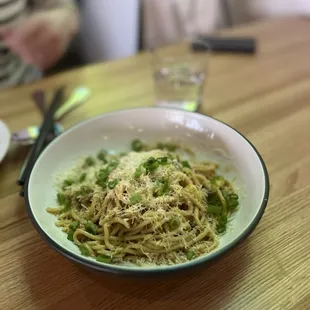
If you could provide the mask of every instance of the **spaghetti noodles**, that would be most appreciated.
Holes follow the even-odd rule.
[[[88,156],[65,176],[61,178],[57,186],[57,207],[46,209],[58,217],[56,224],[67,234],[67,238],[79,247],[82,254],[96,258],[99,262],[116,264],[153,265],[167,265],[185,262],[210,252],[219,245],[218,235],[225,231],[228,218],[238,205],[238,197],[230,183],[222,177],[216,174],[217,165],[209,162],[193,163],[180,159],[176,149],[170,145],[159,144],[154,148],[148,148],[138,140],[132,142],[133,151],[127,154],[111,155],[104,151],[99,152],[96,159]]]

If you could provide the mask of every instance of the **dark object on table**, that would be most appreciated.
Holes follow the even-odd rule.
[[[254,54],[256,51],[256,40],[253,38],[247,37],[249,38],[227,37],[218,37],[212,36],[208,37],[200,37],[195,41],[192,42],[192,50],[196,52],[202,52],[208,50],[207,45],[211,50],[211,52],[230,53]]]
[[[50,133],[54,131],[54,115],[64,100],[64,87],[59,87],[56,91],[51,104],[45,115],[43,122],[40,129],[40,133],[35,143],[32,147],[26,159],[26,163],[23,170],[20,178],[17,182],[19,185],[24,186],[38,157],[42,151],[45,145],[45,143]],[[23,189],[20,191],[20,195],[24,196]]]

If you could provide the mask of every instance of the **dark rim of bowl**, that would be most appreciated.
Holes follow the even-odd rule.
[[[252,143],[242,134],[237,130],[229,125],[215,118],[203,114],[199,114],[202,117],[210,118],[215,120],[230,128],[237,133],[252,147],[259,159],[263,169],[265,182],[265,190],[262,202],[256,215],[246,230],[241,234],[232,242],[222,248],[217,252],[211,253],[207,256],[198,258],[189,263],[185,263],[168,266],[162,269],[161,267],[141,268],[137,267],[133,268],[127,267],[122,267],[115,265],[104,264],[93,261],[71,252],[61,246],[46,234],[35,219],[31,209],[28,192],[30,176],[25,185],[25,200],[27,213],[31,220],[33,225],[45,242],[51,246],[55,250],[71,260],[84,266],[95,270],[127,275],[148,275],[161,273],[164,274],[184,270],[208,263],[209,263],[225,255],[248,237],[254,230],[262,218],[268,202],[270,188],[268,171],[261,155]],[[66,131],[70,131],[84,123],[86,123],[100,117],[133,110],[150,110],[159,109],[168,111],[175,110],[171,109],[158,108],[154,107],[146,107],[144,108],[138,108],[122,110],[102,114],[83,121],[73,126]],[[198,113],[192,112],[182,111],[182,113],[189,114],[196,114]],[[56,137],[51,144],[58,139]],[[38,156],[40,157],[45,150]]]

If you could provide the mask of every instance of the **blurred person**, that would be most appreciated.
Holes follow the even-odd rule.
[[[310,0],[207,0],[167,0],[163,1],[157,0],[142,0],[143,24],[143,47],[149,49],[179,42],[185,39],[192,39],[199,35],[207,35],[215,33],[218,29],[229,26],[234,26],[253,21],[288,16],[305,15],[310,16]]]
[[[76,32],[77,32],[79,23],[79,16],[74,0],[0,0],[0,88],[19,85],[33,81],[41,77],[43,71],[54,65],[63,55]]]

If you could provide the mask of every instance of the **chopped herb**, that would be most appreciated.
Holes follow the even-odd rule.
[[[136,169],[135,173],[135,177],[138,178],[145,172],[146,173],[151,173],[156,170],[159,166],[160,165],[167,165],[168,163],[168,157],[160,157],[156,159],[154,157],[150,157],[150,158]]]
[[[87,174],[85,173],[84,173],[80,176],[79,181],[80,183],[84,182],[86,179]]]
[[[97,158],[104,163],[107,163],[107,159],[106,158],[107,152],[104,150],[100,150],[98,154],[97,153]]]
[[[188,260],[192,260],[195,254],[192,250],[189,250],[186,255]]]
[[[230,199],[237,200],[239,199],[238,195],[234,193],[230,193],[232,194],[229,194],[228,198]]]
[[[66,205],[62,208],[61,213],[64,213],[70,211],[70,205]]]
[[[239,203],[238,199],[239,199],[238,195],[233,193],[231,194],[229,194],[226,199],[228,207],[230,210],[234,210],[237,206],[238,208]]]
[[[107,186],[109,175],[114,169],[118,166],[119,162],[118,160],[112,160],[108,165],[106,168],[100,169],[97,175],[96,176],[97,180],[96,184],[97,184],[103,187],[104,188]]]
[[[139,152],[143,150],[144,146],[142,142],[140,141],[142,140],[136,139],[132,141],[131,146],[132,150],[136,152]]]
[[[109,173],[113,171],[119,164],[119,161],[117,160],[112,160],[108,165],[107,170],[108,168]]]
[[[168,152],[167,156],[170,160],[174,160],[175,158],[173,154],[169,153]]]
[[[79,246],[80,251],[82,255],[87,256],[91,255],[90,254],[88,249],[84,246]]]
[[[162,196],[167,193],[169,192],[169,180],[167,179],[163,179],[161,180],[157,180],[156,183],[154,190],[154,196],[157,197]]]
[[[167,143],[165,147],[169,152],[174,152],[177,148],[177,146],[173,144]]]
[[[209,205],[207,208],[207,213],[209,214],[216,215],[221,214],[222,210],[222,207],[218,206]]]
[[[221,214],[218,219],[217,228],[218,233],[222,233],[226,231],[227,220],[227,216],[225,214]]]
[[[132,204],[136,204],[142,201],[142,197],[138,194],[133,194],[129,199],[130,203]]]
[[[106,187],[108,180],[109,174],[110,172],[108,168],[103,168],[105,169],[100,169],[97,175],[96,176],[97,180],[96,184],[97,184],[103,187],[104,188]]]
[[[138,178],[143,174],[144,170],[143,166],[141,165],[136,169],[135,174],[135,178]]]
[[[224,181],[224,178],[221,176],[216,176],[211,179],[211,184],[216,185],[217,185],[217,181]]]
[[[71,229],[70,228],[67,234],[67,239],[71,241],[73,241],[73,237],[74,231]]]
[[[112,258],[110,256],[104,255],[98,255],[96,258],[97,261],[100,262],[104,263],[108,263],[108,264],[112,262]]]
[[[161,149],[161,150],[165,148],[165,144],[160,142],[158,144],[157,142],[156,148]]]
[[[117,184],[118,183],[118,179],[114,179],[114,180],[108,182],[107,185],[109,189],[114,189],[114,188]]]
[[[98,226],[91,221],[88,221],[85,226],[86,231],[90,233],[95,235],[97,233],[98,227]]]
[[[224,177],[220,176],[216,176],[211,179],[211,184],[221,188],[222,189],[227,186],[229,186],[229,183]]]
[[[238,200],[228,200],[227,204],[228,204],[229,209],[232,210],[236,209],[239,205],[239,204]]]
[[[102,187],[102,188],[106,188],[107,183],[108,182],[101,179],[97,179],[96,184]]]
[[[74,185],[74,181],[71,179],[66,179],[65,181],[64,179],[63,185],[63,189],[65,189],[67,187],[72,185],[73,183]]]
[[[79,227],[80,223],[81,222],[75,221],[73,222],[69,225],[69,228],[74,231]]]
[[[184,168],[187,168],[191,169],[191,167],[188,161],[185,160],[181,162],[181,163]]]
[[[91,193],[92,191],[92,189],[90,187],[86,186],[81,186],[80,191],[79,190],[78,195],[87,195]]]
[[[108,169],[104,168],[105,169],[100,169],[97,175],[96,176],[97,180],[104,181],[102,182],[106,182],[108,181],[109,173]]]
[[[57,196],[57,200],[60,206],[61,205],[65,205],[67,201],[67,199],[65,195],[61,193],[58,193]]]
[[[214,193],[209,193],[207,197],[207,201],[208,205],[218,206],[222,206],[222,203],[218,195],[216,194],[218,193],[212,192]]]
[[[174,152],[177,148],[177,145],[169,143],[163,143],[159,142],[156,147],[159,149],[163,150],[165,149],[170,152]]]
[[[177,216],[172,216],[174,217],[170,218],[168,224],[170,229],[173,230],[179,227],[180,226],[180,222],[179,218],[175,217]]]
[[[154,157],[150,157],[143,165],[144,169],[145,167],[146,173],[150,173],[157,169],[159,167],[159,163]]]
[[[69,211],[71,206],[70,207],[70,202],[69,197],[68,197],[61,193],[58,193],[57,196],[57,200],[59,205],[63,207],[61,211],[61,213],[63,213]]]
[[[160,157],[158,158],[157,159],[157,160],[160,165],[164,165],[168,164],[168,157]]]
[[[95,165],[95,161],[94,158],[90,157],[87,157],[85,160],[83,167],[86,168],[86,167],[90,167]]]

